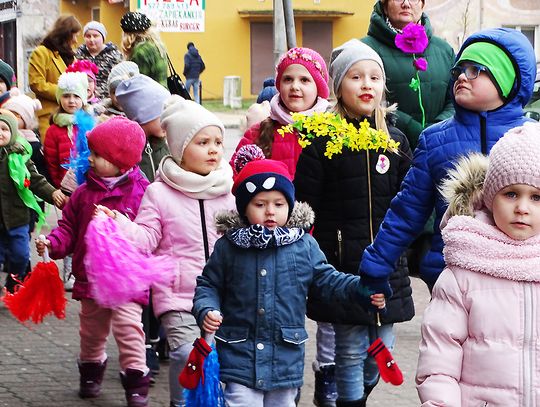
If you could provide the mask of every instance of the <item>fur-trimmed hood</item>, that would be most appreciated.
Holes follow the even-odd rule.
[[[315,215],[311,207],[306,202],[295,202],[294,208],[288,221],[285,227],[289,228],[294,227],[300,228],[307,231],[314,225]],[[238,212],[234,210],[219,212],[216,216],[216,222],[215,222],[218,233],[223,234],[232,229],[243,228],[249,226],[240,216]]]
[[[475,216],[477,212],[483,207],[483,185],[487,170],[489,161],[487,156],[479,153],[472,153],[458,159],[454,168],[448,171],[448,174],[439,187],[439,191],[446,202],[448,206],[446,211],[441,221],[441,230],[451,217],[456,215]]]

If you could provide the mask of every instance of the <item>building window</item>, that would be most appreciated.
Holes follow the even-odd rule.
[[[100,21],[100,8],[92,8],[91,11],[91,20],[94,21]]]

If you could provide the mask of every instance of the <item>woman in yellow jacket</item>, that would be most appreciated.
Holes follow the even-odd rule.
[[[29,60],[29,85],[31,89],[42,104],[42,109],[37,112],[39,120],[39,130],[42,142],[44,141],[46,131],[50,125],[49,120],[51,115],[58,107],[56,99],[57,82],[59,77],[74,60],[74,47],[77,43],[77,37],[81,31],[82,27],[79,21],[72,15],[61,16],[57,19],[52,28],[39,45],[32,53]]]

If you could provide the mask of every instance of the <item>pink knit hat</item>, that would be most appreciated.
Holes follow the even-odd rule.
[[[295,47],[297,48],[292,48],[283,55],[282,56],[276,68],[276,75],[275,84],[279,91],[280,81],[283,73],[288,66],[294,64],[299,64],[304,66],[310,73],[316,83],[318,96],[322,98],[327,99],[329,95],[328,80],[329,77],[325,61],[324,60],[319,53],[309,48],[305,48]]]
[[[527,122],[522,126],[509,130],[493,147],[489,155],[489,162],[488,169],[484,183],[484,202],[487,208],[491,211],[494,197],[500,190],[510,185],[517,184],[526,184],[540,189],[540,123],[534,122]]]
[[[145,133],[139,124],[121,116],[116,116],[98,125],[87,134],[89,148],[122,170],[127,170],[138,164],[141,160],[146,141]]]
[[[68,66],[65,72],[82,72],[87,74],[89,78],[95,82],[97,73],[99,72],[99,68],[96,64],[89,60],[76,60]]]

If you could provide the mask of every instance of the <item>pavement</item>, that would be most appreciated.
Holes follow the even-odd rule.
[[[119,377],[118,355],[113,337],[109,338],[107,350],[109,361],[104,380],[102,394],[97,399],[83,400],[77,396],[79,376],[76,363],[79,347],[78,324],[79,303],[69,299],[65,319],[59,320],[51,316],[40,325],[18,323],[0,301],[0,403],[0,407],[81,407],[85,406],[114,407],[125,406],[125,399]],[[421,317],[429,299],[429,293],[424,283],[416,278],[412,278],[413,295],[417,316],[410,321],[395,325],[396,343],[393,354],[404,375],[404,383],[397,387],[381,382],[374,390],[368,401],[368,407],[385,406],[407,407],[419,405],[414,383],[414,377],[417,360]],[[315,354],[315,334],[316,324],[310,320],[305,321],[310,338],[306,344],[305,382],[299,407],[312,406],[314,376],[310,366]],[[161,366],[161,372],[150,392],[152,407],[169,407],[168,384],[168,365],[165,361]],[[243,113],[217,113],[228,131],[236,138],[241,136]],[[53,227],[57,219],[55,211],[50,210],[48,220]],[[4,282],[5,274],[0,273],[0,284]],[[229,146],[226,156],[230,156],[232,150]],[[34,249],[33,264],[37,261]],[[58,260],[58,265],[61,270],[62,262]],[[235,145],[232,139],[230,145]]]

